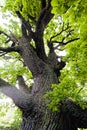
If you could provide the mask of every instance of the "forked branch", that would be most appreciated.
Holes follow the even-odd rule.
[[[0,31],[0,34],[2,34],[8,38],[8,40],[4,43],[7,43],[11,41],[14,43],[18,43],[18,38],[11,32],[10,31],[10,35],[9,35],[3,31]]]
[[[17,76],[18,83],[20,91],[25,92],[23,93],[29,94],[30,93],[29,89],[24,80],[23,76]]]
[[[48,4],[46,4],[46,1],[42,0],[41,2],[43,7],[45,8],[42,8],[38,18],[36,26],[35,39],[34,39],[36,47],[37,54],[39,57],[40,58],[44,61],[46,61],[46,55],[44,47],[44,43],[43,36],[44,30],[46,26],[52,18],[53,17],[53,13],[52,15],[51,10],[52,8],[49,0]]]
[[[0,91],[7,96],[11,98],[16,105],[20,108],[23,109],[30,106],[28,106],[29,104],[29,96],[21,92],[14,86],[8,83],[4,80],[0,78]]]
[[[32,27],[29,22],[30,21],[26,21],[24,17],[23,17],[19,11],[16,11],[16,13],[20,19],[21,20],[21,24],[22,32],[23,36],[28,37],[31,35],[29,34],[33,34]],[[33,17],[29,15],[29,17],[33,18]],[[28,34],[27,32],[28,30]]]
[[[69,43],[79,40],[81,38],[75,38],[71,39],[65,42],[63,41],[59,42],[61,41],[54,41],[51,43],[58,43],[58,45],[54,47],[54,50],[58,49],[58,47],[66,45]]]
[[[57,47],[63,46],[69,43],[73,42],[77,40],[79,40],[79,38],[78,37],[74,38],[69,39],[71,38],[68,39],[70,40],[66,40],[68,37],[72,35],[72,32],[74,32],[74,29],[71,29],[71,25],[70,27],[68,23],[65,29],[64,27],[64,23],[63,22],[62,29],[59,33],[55,34],[57,35],[52,36],[48,42],[48,46],[50,49],[54,49],[54,50],[59,48]],[[57,37],[59,36],[62,35],[63,39],[62,37],[61,41],[55,40],[55,38],[59,39]],[[64,37],[62,34],[64,32],[66,32],[66,34]],[[58,45],[54,47],[53,43],[54,45],[54,43]],[[54,39],[54,40],[53,41],[53,39]]]
[[[67,37],[72,34],[70,33],[75,30],[71,29],[70,31],[71,25],[70,27],[68,23],[66,27],[65,28],[64,22],[63,22],[61,31],[59,32],[55,35],[50,38],[50,42],[52,42],[55,37],[56,39],[56,37],[61,35],[63,32],[68,31]],[[66,38],[65,36],[64,38]]]

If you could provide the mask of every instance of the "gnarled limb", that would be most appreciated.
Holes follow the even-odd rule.
[[[43,9],[42,9],[38,18],[36,26],[36,30],[35,34],[36,34],[34,39],[36,47],[37,54],[42,60],[46,61],[46,56],[44,46],[43,33],[46,26],[52,18],[53,16],[53,14],[51,12],[51,5],[49,0],[47,7],[46,5]],[[44,2],[43,1],[43,0],[42,1],[42,6]]]
[[[7,96],[11,98],[16,105],[17,106],[21,109],[28,109],[29,107],[30,101],[31,103],[31,96],[21,92],[22,91],[20,91],[14,86],[8,83],[4,80],[0,78],[0,91]]]
[[[55,35],[50,38],[50,40],[48,40],[48,46],[50,51],[49,52],[48,58],[50,63],[52,63],[52,68],[53,66],[54,71],[57,75],[58,78],[60,75],[60,70],[61,70],[65,67],[66,63],[62,61],[62,57],[58,56],[58,54],[56,54],[55,50],[60,50],[60,51],[64,50],[60,48],[60,46],[64,46],[68,44],[69,43],[79,40],[79,38],[78,37],[67,40],[66,39],[71,35],[74,30],[70,28],[72,27],[68,25],[70,24],[67,24],[66,28],[64,24],[65,23],[63,23],[61,31],[59,32]],[[61,37],[63,38],[59,41],[54,39],[56,38],[61,35],[62,35],[63,32],[66,32],[66,35]],[[58,59],[59,57],[61,61],[59,63]],[[57,46],[54,46],[55,45]]]
[[[21,76],[17,76],[18,84],[20,91],[21,91],[28,94],[30,93],[29,88],[26,84],[23,77]]]
[[[33,76],[37,76],[37,75],[42,73],[45,67],[45,63],[38,57],[35,51],[31,46],[28,39],[24,37],[23,36],[20,40],[20,46],[21,54],[27,67],[29,68],[33,75]]]
[[[19,11],[16,11],[16,13],[20,19],[21,21],[21,27],[23,36],[28,37],[26,38],[31,38],[30,34],[31,35],[33,35],[32,27],[29,22],[26,21],[24,17],[23,17]],[[27,32],[28,30],[28,34]]]

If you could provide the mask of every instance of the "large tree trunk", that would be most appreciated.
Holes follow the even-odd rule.
[[[37,77],[35,77],[34,81],[35,81],[31,92],[32,94],[32,100],[30,106],[28,106],[30,110],[29,111],[23,110],[22,109],[23,115],[23,122],[21,128],[21,130],[47,130],[45,129],[49,130],[53,129],[56,130],[58,125],[56,126],[55,122],[57,117],[58,116],[54,114],[48,109],[47,104],[49,102],[44,99],[44,94],[51,89],[51,84],[54,83],[58,83],[57,78],[55,74],[51,69],[52,68],[48,68],[48,65],[44,70],[43,74],[41,74]]]
[[[87,110],[83,110],[77,105],[73,102],[67,99],[60,105],[60,112],[52,112],[47,106],[47,105],[49,101],[48,100],[44,100],[44,94],[50,90],[51,90],[51,87],[52,83],[58,83],[58,80],[56,75],[52,69],[47,66],[42,74],[35,78],[34,86],[33,87],[31,92],[32,94],[32,98],[29,106],[26,107],[29,107],[25,109],[21,109],[22,111],[23,121],[21,126],[21,130],[77,130],[77,128],[86,128],[87,126]]]
[[[30,116],[27,117],[23,122],[21,128],[21,130],[77,130],[77,127],[73,118],[72,119],[69,115],[59,112],[61,113],[54,113],[49,110],[46,109],[43,114],[41,114],[37,112],[37,114],[32,115],[31,113]]]

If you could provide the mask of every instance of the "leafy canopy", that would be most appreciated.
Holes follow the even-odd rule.
[[[58,15],[62,17],[64,22],[69,22],[70,24],[74,29],[75,35],[79,37],[80,38],[79,40],[67,45],[66,44],[65,50],[66,48],[66,55],[64,59],[63,59],[66,63],[66,67],[61,71],[61,75],[59,79],[60,82],[59,85],[55,84],[52,86],[53,90],[46,95],[51,101],[49,105],[50,108],[54,111],[60,110],[59,109],[59,104],[65,100],[67,98],[72,99],[72,100],[77,102],[83,109],[86,107],[87,107],[87,70],[87,14],[86,16],[87,8],[87,1],[85,0],[52,0],[52,4],[53,8],[52,12],[56,15]]]
[[[40,10],[40,1],[38,0],[13,0],[15,1],[11,0],[6,0],[5,5],[5,6],[4,10],[8,10],[7,9],[14,12],[16,11],[20,11],[23,17],[27,19],[28,19],[28,15],[30,15],[36,18],[37,18]]]
[[[80,39],[79,40],[74,42],[67,45],[63,49],[67,50],[66,51],[66,55],[63,60],[66,62],[66,67],[61,71],[61,75],[59,79],[60,81],[59,85],[56,84],[52,85],[53,91],[49,92],[46,96],[49,97],[51,102],[50,101],[49,107],[53,110],[55,111],[59,109],[58,106],[61,101],[63,102],[66,98],[69,98],[78,103],[83,108],[87,107],[86,106],[86,100],[87,91],[86,93],[87,79],[87,68],[86,70],[87,62],[87,13],[87,0],[52,0],[51,5],[52,3],[52,13],[56,14],[55,15],[54,19],[52,20],[46,28],[44,35],[44,37],[45,41],[51,38],[49,37],[57,33],[56,32],[61,30],[61,27],[63,22],[67,24],[68,23],[71,25],[74,30],[74,35],[71,36],[73,37],[77,37]],[[19,10],[24,17],[24,18],[28,20],[28,15],[34,16],[36,20],[37,19],[41,6],[39,0],[5,0],[5,6],[3,10],[5,11],[8,10],[14,13],[15,11]],[[11,69],[11,65],[10,68],[12,71],[9,72],[12,74],[14,72],[19,73],[21,69],[22,69],[25,74],[23,66],[20,66],[20,63],[17,65],[21,67],[17,67],[16,67],[14,71],[13,70],[13,68]],[[1,67],[2,75],[2,76],[7,74],[6,72],[6,68],[4,71]],[[65,32],[62,36],[56,37],[59,39],[61,39],[65,34]],[[6,38],[4,37],[1,39],[3,40]],[[61,20],[59,19],[62,18]]]

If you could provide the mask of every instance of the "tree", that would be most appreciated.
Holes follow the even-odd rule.
[[[86,68],[87,60],[87,47],[86,38],[87,32],[86,28],[87,24],[86,19],[87,21],[86,10],[87,4],[86,0],[84,5],[84,0],[73,1],[69,0],[66,1],[62,0],[43,0],[39,1],[33,0],[29,1],[25,0],[8,0],[5,4],[4,11],[9,10],[13,16],[19,18],[21,22],[21,26],[14,26],[14,30],[17,28],[22,31],[18,34],[13,31],[5,31],[1,29],[0,33],[3,44],[0,45],[0,50],[1,56],[9,61],[9,56],[13,62],[15,58],[16,59],[14,63],[14,69],[10,68],[9,73],[4,68],[1,74],[0,83],[0,91],[12,99],[16,106],[22,111],[22,115],[23,121],[22,120],[21,130],[77,130],[77,128],[87,128],[87,121],[86,96],[86,79],[87,72]],[[58,51],[60,51],[65,49],[67,54],[64,59],[59,55]],[[33,79],[33,83],[31,87],[28,87],[28,84],[25,82],[29,77]],[[18,68],[15,63],[17,59],[19,65]],[[19,90],[15,85],[18,81]],[[46,51],[45,45],[49,49]],[[27,74],[23,76],[24,72]],[[5,81],[3,77],[7,79]],[[82,97],[84,93],[84,98]]]

